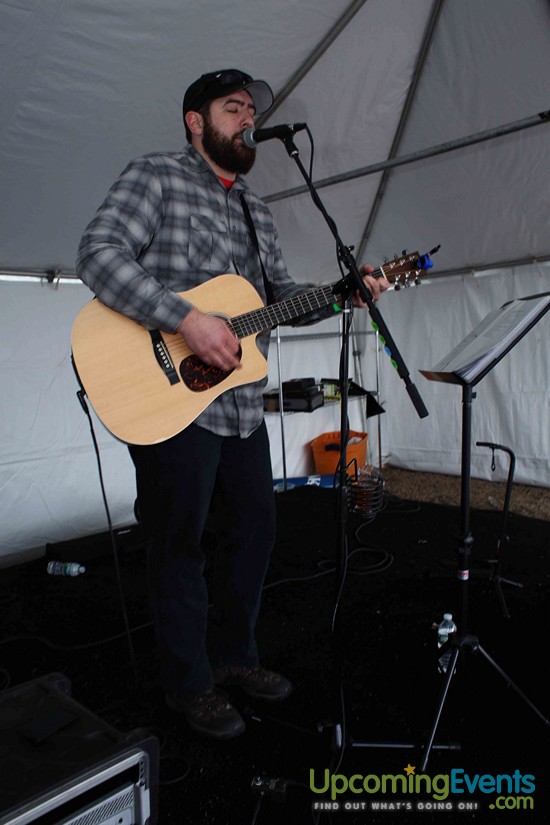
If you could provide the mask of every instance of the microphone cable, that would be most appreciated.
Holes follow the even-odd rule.
[[[122,583],[118,548],[115,537],[105,487],[100,454],[92,419],[88,406],[85,400],[85,391],[81,384],[81,388],[76,394],[82,408],[88,420],[98,471],[101,493],[105,511],[113,556],[116,580],[120,598],[121,609],[128,646],[135,685],[139,683],[137,664],[130,626],[127,612],[126,599]],[[73,365],[76,373],[76,368],[73,360]]]

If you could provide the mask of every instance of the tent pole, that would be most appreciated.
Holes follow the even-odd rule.
[[[435,0],[418,54],[413,76],[407,92],[406,98],[393,139],[388,158],[392,159],[396,157],[415,96],[417,88],[423,73],[427,58],[445,0]],[[380,207],[390,174],[389,167],[381,176],[368,218],[365,225],[360,242],[357,247],[357,258],[361,259],[368,242],[372,228]]]
[[[256,127],[261,127],[274,113],[282,104],[308,73],[351,21],[367,0],[352,0],[351,4],[338,19],[327,34],[317,46],[312,50],[308,56],[277,95],[274,102],[269,111],[259,117],[256,122]]]
[[[323,179],[314,183],[316,189],[324,188],[391,168],[403,165],[451,151],[545,123],[550,122],[550,110],[546,110],[535,115],[507,124],[434,146],[430,148],[399,157],[380,162],[345,173]],[[261,197],[267,204],[305,193],[309,191],[307,186],[299,186]]]

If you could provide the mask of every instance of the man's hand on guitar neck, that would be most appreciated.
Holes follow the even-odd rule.
[[[238,356],[240,346],[239,341],[222,318],[200,311],[195,306],[180,323],[176,331],[182,335],[191,351],[203,361],[210,365],[226,371],[242,368],[241,362]]]
[[[370,273],[374,272],[374,267],[368,264],[364,264],[359,270],[363,278],[364,283],[370,291],[374,301],[378,301],[382,293],[390,287],[390,282],[384,277],[373,277]],[[362,299],[358,290],[354,294],[352,301],[355,307],[364,308],[368,306]]]

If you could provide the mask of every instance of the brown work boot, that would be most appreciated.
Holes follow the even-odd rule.
[[[213,689],[204,693],[198,694],[186,694],[179,697],[166,696],[166,704],[172,710],[185,716],[187,722],[192,729],[206,736],[216,739],[229,739],[237,736],[245,731],[245,722],[237,710],[230,703],[223,694]]]
[[[292,692],[292,685],[283,675],[264,669],[259,665],[252,667],[233,665],[225,665],[213,669],[215,684],[227,686],[238,686],[250,696],[276,702],[285,698]]]

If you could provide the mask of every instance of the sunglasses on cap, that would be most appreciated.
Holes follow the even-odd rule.
[[[269,109],[273,102],[273,94],[271,89],[265,81],[256,81],[247,73],[233,69],[205,73],[187,89],[183,102],[183,114],[192,109],[200,109],[204,103],[240,89],[246,89],[250,94],[253,100],[257,114],[263,113]]]

